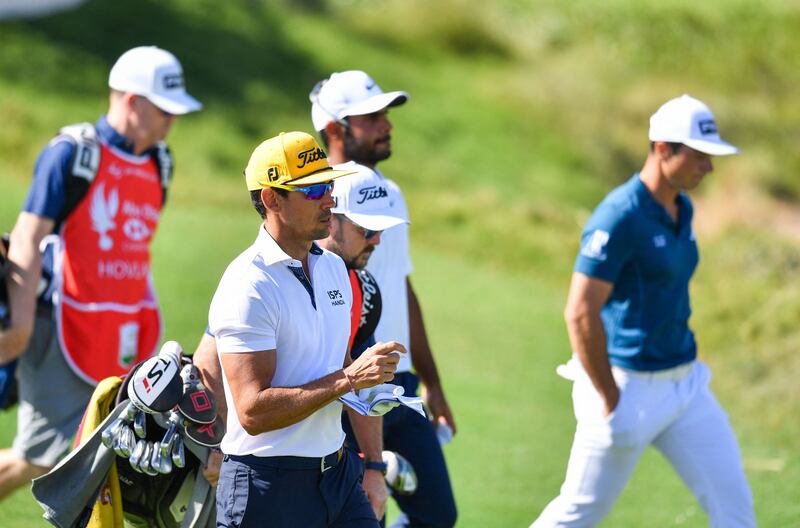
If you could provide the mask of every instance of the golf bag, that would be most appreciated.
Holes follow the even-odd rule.
[[[0,330],[6,328],[10,321],[10,312],[8,302],[8,297],[6,283],[6,278],[9,266],[7,258],[7,254],[9,242],[8,234],[3,234],[0,249]],[[0,365],[0,410],[5,409],[12,405],[16,402],[16,385],[15,380],[16,360]]]
[[[49,235],[43,239],[40,245],[40,250],[42,255],[43,269],[39,284],[37,288],[37,309],[46,309],[53,291],[53,284],[51,271],[57,239],[56,235]],[[0,239],[1,246],[0,251],[0,331],[9,325],[11,315],[6,282],[6,278],[10,267],[7,258],[9,246],[9,234],[5,233]],[[17,387],[15,375],[17,364],[17,359],[0,366],[0,410],[6,409],[17,403]]]
[[[45,511],[44,518],[57,527],[122,528],[205,528],[215,526],[214,491],[201,473],[208,456],[208,449],[218,444],[223,432],[213,400],[200,382],[196,370],[189,360],[181,358],[178,343],[168,341],[158,355],[140,363],[123,379],[115,377],[105,379],[98,386],[87,408],[77,434],[75,449],[48,474],[33,481],[33,493]],[[195,423],[194,418],[211,423]]]

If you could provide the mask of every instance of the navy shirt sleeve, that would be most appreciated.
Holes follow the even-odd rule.
[[[56,138],[45,147],[40,154],[35,165],[32,183],[26,200],[23,206],[23,211],[55,220],[60,218],[65,206],[66,196],[66,178],[70,171],[70,164],[75,148],[75,144],[65,138]]]
[[[631,231],[631,219],[628,208],[617,203],[603,202],[595,211],[589,220],[582,234],[581,248],[575,263],[574,271],[579,272],[591,277],[614,283],[619,275],[621,270],[632,254],[634,242]]]

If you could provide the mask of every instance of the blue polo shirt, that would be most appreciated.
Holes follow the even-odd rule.
[[[677,224],[644,186],[637,173],[629,181],[612,191],[596,208],[583,231],[581,248],[573,271],[613,283],[613,289],[601,315],[607,338],[607,349],[611,364],[638,371],[655,371],[670,368],[693,360],[696,356],[696,343],[688,322],[691,312],[689,296],[689,282],[700,258],[691,224],[693,209],[689,198],[682,193],[677,197],[678,219]]]

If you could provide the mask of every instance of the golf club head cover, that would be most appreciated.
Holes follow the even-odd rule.
[[[213,423],[217,416],[217,408],[214,398],[200,381],[195,381],[183,386],[184,391],[178,403],[178,409],[184,417],[193,422],[201,424],[208,424]]]
[[[183,385],[179,371],[181,352],[180,345],[174,341],[169,341],[163,345],[161,350],[157,356],[150,358],[140,364],[132,374],[127,389],[129,399],[140,409],[148,413],[157,413],[169,411],[177,404],[183,393]]]
[[[218,417],[210,424],[201,424],[189,421],[184,421],[184,434],[199,445],[211,448],[215,448],[219,446],[225,433],[225,426],[222,420]]]

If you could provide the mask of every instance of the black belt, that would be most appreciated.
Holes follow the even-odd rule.
[[[295,470],[316,470],[322,473],[336,466],[343,459],[344,448],[340,447],[337,451],[331,453],[323,457],[274,456],[263,457],[252,455],[225,455],[225,459],[242,463],[254,467],[277,468]]]

